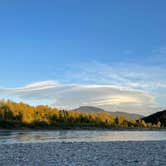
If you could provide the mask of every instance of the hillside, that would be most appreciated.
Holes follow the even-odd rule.
[[[48,106],[42,105],[35,106],[31,106],[22,102],[18,103],[10,101],[11,100],[3,101],[5,100],[0,100],[0,129],[3,128],[36,128],[45,129],[43,128],[52,129],[66,129],[83,128],[87,129],[92,128],[125,128],[132,127],[130,128],[137,127],[146,127],[146,125],[144,121],[140,121],[130,120],[124,117],[119,116],[115,118],[114,116],[106,112],[101,112],[101,109],[98,109],[98,113],[94,112],[85,113],[85,107],[84,110],[83,108],[84,112],[71,111],[59,110],[55,108],[52,108]],[[89,111],[92,110],[97,110],[97,109],[93,107],[93,109],[89,107]]]
[[[134,114],[123,112],[117,112],[119,111],[115,112],[110,112],[106,111],[103,109],[97,107],[87,106],[82,106],[78,108],[71,111],[81,112],[96,113],[102,112],[106,112],[114,116],[124,116],[128,118],[129,119],[133,119],[137,120],[135,119],[139,119],[143,118],[143,115],[135,114]]]
[[[142,120],[143,120],[147,123],[155,123],[155,124],[160,121],[161,125],[162,126],[166,127],[166,110],[160,112],[158,112],[151,115],[143,118]]]
[[[105,110],[97,107],[87,106],[82,106],[78,108],[77,108],[71,111],[82,112],[95,113],[93,112],[97,113],[102,112],[107,112]]]

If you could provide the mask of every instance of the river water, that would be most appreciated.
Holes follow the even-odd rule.
[[[22,143],[49,142],[97,142],[118,141],[145,141],[160,140],[158,141],[166,140],[166,132],[165,130],[157,131],[117,131],[103,130],[105,131],[99,130],[66,130],[46,131],[8,131],[2,130],[4,131],[0,131],[0,144]]]

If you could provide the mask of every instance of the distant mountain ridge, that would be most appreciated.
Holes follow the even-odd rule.
[[[145,116],[138,114],[131,113],[121,112],[117,112],[119,111],[114,112],[104,111],[106,110],[97,107],[89,106],[82,106],[78,108],[77,108],[71,111],[82,112],[95,113],[104,112],[108,113],[114,116],[124,116],[128,118],[129,119],[135,119],[135,120],[143,118]]]

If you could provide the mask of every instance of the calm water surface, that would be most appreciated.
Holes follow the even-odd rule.
[[[100,131],[96,131],[92,130],[88,131],[80,130],[60,130],[58,131],[0,131],[0,144],[4,144],[17,143],[25,143],[34,142],[32,143],[39,142],[84,142],[93,142],[118,141],[140,141],[161,140],[166,140],[166,131]]]

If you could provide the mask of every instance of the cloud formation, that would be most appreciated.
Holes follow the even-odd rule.
[[[163,65],[151,64],[143,64],[123,63],[105,64],[97,62],[91,62],[93,63],[89,63],[74,65],[69,66],[67,71],[64,75],[65,79],[68,83],[77,81],[77,83],[88,84],[103,84],[110,85],[121,86],[133,89],[141,90],[147,92],[153,96],[155,96],[158,106],[165,106],[166,96],[162,95],[166,93],[166,65],[162,64]]]
[[[126,64],[121,63],[115,64],[105,64],[96,62],[92,62],[94,63],[80,64],[77,66],[73,66],[69,67],[68,72],[66,75],[66,79],[69,80],[79,80],[82,82],[87,83],[87,82],[99,84],[108,84],[122,86],[147,90],[151,89],[150,90],[162,87],[166,85],[166,69],[164,66],[148,65],[144,65],[128,63]]]
[[[27,85],[23,87],[15,88],[0,88],[0,93],[7,94],[11,96],[15,96],[22,100],[27,102],[31,100],[40,102],[41,101],[46,100],[50,101],[51,105],[56,107],[63,108],[71,109],[77,107],[85,105],[91,106],[95,106],[103,108],[109,111],[122,111],[134,113],[146,114],[150,113],[149,111],[154,107],[155,103],[154,98],[148,94],[140,90],[137,90],[120,86],[108,85],[97,85],[93,84],[89,85],[73,84],[61,84],[56,81],[45,81],[43,82],[39,82]],[[45,104],[44,102],[40,104]]]

